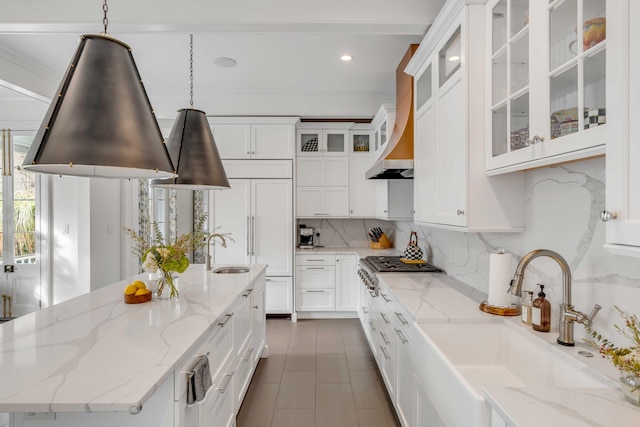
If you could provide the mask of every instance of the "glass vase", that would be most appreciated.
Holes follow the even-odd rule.
[[[626,398],[630,401],[636,405],[640,405],[640,377],[632,373],[621,371],[619,377],[621,385],[621,389]]]
[[[157,281],[157,289],[156,293],[158,298],[163,299],[167,299],[177,298],[179,295],[179,291],[177,287],[175,282],[176,278],[173,271],[169,271],[159,270],[159,277]]]

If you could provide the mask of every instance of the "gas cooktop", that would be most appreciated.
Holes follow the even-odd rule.
[[[380,273],[389,272],[443,272],[442,270],[428,263],[422,264],[406,264],[400,260],[401,256],[368,256],[364,259],[375,271]]]

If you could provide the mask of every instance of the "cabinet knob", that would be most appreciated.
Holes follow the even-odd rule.
[[[384,213],[388,213],[388,210],[384,210]]]
[[[544,141],[544,137],[536,135],[531,139],[529,141],[530,144],[534,144],[539,143]]]
[[[464,213],[464,210],[457,210],[457,212],[456,212],[458,216],[464,215],[465,211]]]
[[[617,219],[617,214],[616,212],[612,212],[605,210],[600,213],[600,219],[605,222]]]
[[[415,214],[415,210],[411,210],[410,212],[411,214]]]

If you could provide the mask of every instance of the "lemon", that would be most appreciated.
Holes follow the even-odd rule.
[[[135,296],[139,296],[146,295],[150,293],[151,293],[151,291],[147,289],[139,289],[135,292]]]
[[[134,295],[137,291],[138,290],[136,286],[134,285],[129,285],[125,288],[124,293],[126,295]]]
[[[130,284],[134,286],[138,289],[146,289],[146,285],[143,281],[137,280]]]

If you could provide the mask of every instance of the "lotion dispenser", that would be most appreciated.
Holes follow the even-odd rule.
[[[540,288],[540,292],[538,294],[538,298],[535,299],[532,304],[532,315],[531,322],[534,330],[542,332],[550,332],[551,306],[548,300],[545,299],[545,294],[543,291],[545,285],[539,284]]]

